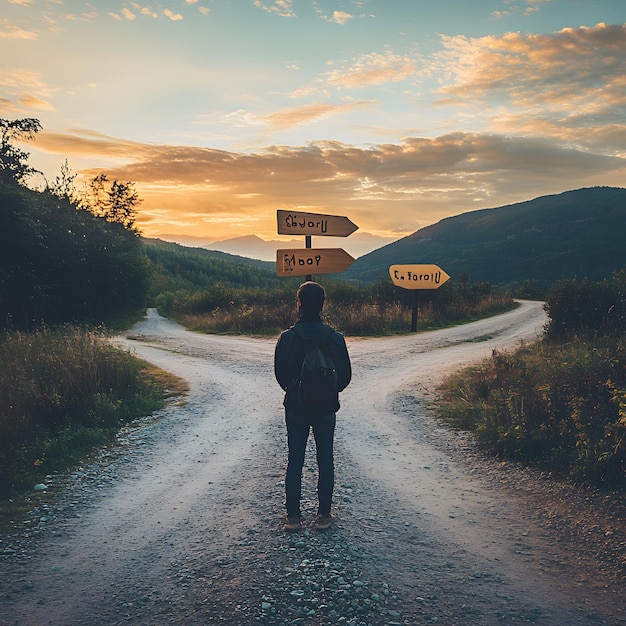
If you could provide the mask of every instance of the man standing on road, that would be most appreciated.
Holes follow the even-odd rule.
[[[323,323],[320,317],[325,297],[324,289],[316,282],[309,281],[301,284],[297,292],[297,306],[299,319],[294,326],[282,332],[276,345],[274,365],[276,379],[285,392],[284,404],[288,441],[288,462],[285,480],[286,508],[287,509],[285,530],[296,531],[301,529],[301,513],[300,508],[302,473],[308,436],[312,428],[315,441],[318,470],[318,510],[315,528],[323,531],[332,525],[331,507],[334,484],[334,469],[333,448],[336,412],[339,408],[338,393],[347,387],[351,379],[351,365],[343,335]],[[336,383],[333,397],[327,408],[314,407],[314,401],[306,401],[301,390],[301,372],[306,353],[311,346],[320,348],[331,361],[336,373]]]

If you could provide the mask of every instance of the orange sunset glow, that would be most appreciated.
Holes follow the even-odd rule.
[[[171,3],[106,2],[106,6],[72,0],[4,0],[0,29],[0,116],[5,118],[36,117],[45,129],[27,147],[33,165],[52,180],[65,160],[83,182],[103,172],[111,178],[134,182],[142,198],[137,222],[145,236],[213,241],[252,234],[275,240],[277,208],[349,216],[372,240],[372,249],[450,215],[527,200],[541,195],[594,185],[623,186],[626,179],[626,4],[620,1],[526,0],[446,0],[436,3],[373,0],[336,3],[323,1],[181,0]]]

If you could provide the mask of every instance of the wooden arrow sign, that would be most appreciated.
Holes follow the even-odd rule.
[[[420,265],[392,265],[389,269],[389,274],[394,285],[407,289],[437,289],[451,278],[450,276],[437,265]]]
[[[347,237],[359,228],[347,217],[311,213],[296,211],[277,210],[277,216],[278,234],[297,235],[309,235]]]
[[[341,248],[297,248],[295,249],[277,249],[276,254],[276,272],[278,276],[291,276],[334,273],[342,272],[353,263],[355,259]]]

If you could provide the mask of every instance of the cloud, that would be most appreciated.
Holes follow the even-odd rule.
[[[43,111],[54,111],[55,109],[53,105],[46,101],[32,96],[26,96],[22,97],[18,99],[19,104],[28,109]]]
[[[25,30],[20,27],[13,24],[6,18],[0,18],[0,39],[13,39],[32,40],[37,39],[38,35],[37,32]]]
[[[272,146],[253,154],[188,146],[150,145],[121,140],[81,129],[64,134],[40,133],[35,141],[38,148],[72,159],[79,158],[91,163],[96,156],[110,165],[96,169],[87,166],[81,173],[88,178],[103,171],[112,178],[134,181],[145,202],[141,208],[147,222],[158,210],[160,218],[194,224],[207,230],[217,217],[231,216],[235,219],[259,221],[258,234],[272,235],[276,208],[306,208],[314,212],[349,215],[365,230],[382,234],[394,230],[399,233],[408,233],[451,214],[525,200],[535,196],[595,184],[607,184],[606,178],[626,174],[626,159],[577,149],[568,143],[534,137],[512,137],[500,134],[454,132],[434,138],[410,137],[399,143],[382,144],[366,148],[335,142],[319,142],[301,146]]]
[[[8,0],[9,4],[14,4],[24,6],[28,6],[33,4],[33,0]]]
[[[526,0],[527,5],[524,14],[527,15],[531,14],[531,13],[539,11],[541,6],[545,4],[549,4],[555,0]]]
[[[5,94],[18,97],[22,97],[26,94],[31,94],[33,97],[46,98],[50,96],[52,92],[52,88],[43,81],[39,72],[25,68],[12,68],[5,70],[0,69],[0,87],[4,90]]]
[[[122,14],[124,18],[130,21],[134,21],[136,18],[135,14],[132,13],[128,8],[124,7],[122,10]]]
[[[50,153],[86,158],[101,157],[107,159],[114,159],[131,162],[137,156],[150,159],[151,150],[150,146],[146,144],[113,138],[98,132],[82,129],[72,129],[66,133],[55,133],[44,131],[39,134],[37,138],[38,147]]]
[[[346,24],[350,19],[354,19],[352,15],[343,11],[334,11],[332,18],[329,19],[329,21],[342,25]]]
[[[418,70],[416,60],[408,56],[398,55],[388,51],[384,54],[373,53],[360,57],[350,66],[346,68],[333,70],[324,75],[323,80],[329,86],[346,89],[350,89],[401,81],[416,75]]]
[[[292,8],[293,0],[275,0],[273,4],[269,4],[265,3],[260,0],[255,0],[253,5],[266,11],[280,16],[281,17],[295,17],[296,15]]]
[[[175,21],[179,21],[183,20],[183,16],[182,15],[178,13],[174,13],[173,11],[169,9],[165,9],[162,14],[170,19],[170,20]]]
[[[442,102],[473,103],[481,107],[490,102],[503,103],[520,107],[536,107],[538,103],[553,110],[594,110],[626,104],[626,56],[623,52],[626,47],[626,25],[613,25],[599,24],[594,27],[568,28],[550,35],[535,35],[516,33],[478,38],[469,38],[464,36],[442,37],[445,51],[435,57],[435,62],[430,69],[431,73],[447,76],[447,82],[438,90],[445,98]]]
[[[2,97],[0,97],[0,112],[7,113],[5,114],[9,114],[13,111],[14,105],[14,103],[9,99]]]
[[[281,129],[290,128],[300,124],[307,123],[329,116],[342,113],[373,104],[372,101],[359,100],[359,101],[336,105],[329,103],[314,103],[298,107],[290,108],[286,108],[266,116],[262,118],[265,123],[276,129]]]
[[[133,8],[140,12],[140,14],[147,17],[151,17],[155,19],[159,18],[159,14],[151,9],[150,7],[142,6],[136,3],[132,3]]]

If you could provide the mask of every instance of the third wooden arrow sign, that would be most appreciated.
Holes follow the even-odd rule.
[[[390,276],[392,281],[396,286],[411,290],[432,289],[437,289],[451,278],[450,276],[438,266],[430,264],[426,265],[417,264],[415,265],[392,265],[389,269]]]

